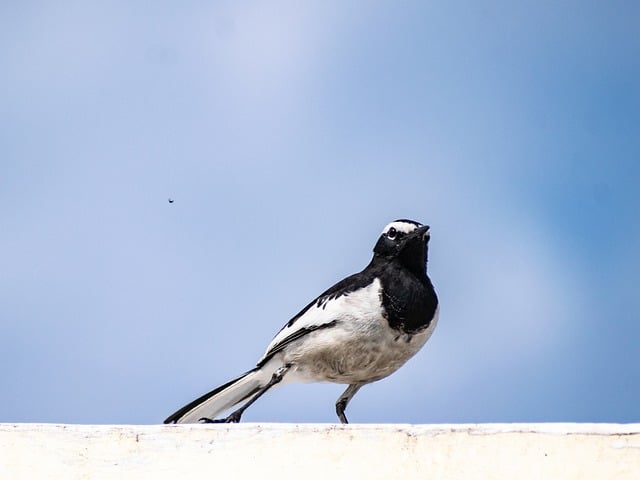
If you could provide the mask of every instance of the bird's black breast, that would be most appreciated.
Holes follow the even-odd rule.
[[[408,333],[415,333],[428,327],[434,317],[438,304],[437,296],[429,277],[419,278],[405,269],[391,268],[381,273],[380,278],[382,286],[382,302],[390,327]]]

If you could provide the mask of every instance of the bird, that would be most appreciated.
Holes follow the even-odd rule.
[[[168,198],[168,202],[171,204],[174,203],[174,199],[170,198]]]
[[[246,409],[273,387],[296,382],[330,382],[349,385],[335,402],[335,411],[341,423],[348,424],[345,408],[361,387],[391,375],[420,350],[431,336],[437,324],[439,313],[438,297],[427,272],[428,245],[430,238],[430,227],[412,220],[400,219],[386,224],[373,249],[373,258],[363,270],[340,281],[313,300],[285,324],[272,340],[254,368],[192,401],[168,417],[163,423],[238,423]],[[240,405],[226,417],[217,419],[216,416]]]

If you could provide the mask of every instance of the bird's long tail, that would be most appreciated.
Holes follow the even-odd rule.
[[[163,423],[197,423],[199,419],[204,417],[210,419],[240,403],[249,399],[269,382],[273,373],[273,369],[264,366],[256,368],[200,397],[178,410],[167,418]]]

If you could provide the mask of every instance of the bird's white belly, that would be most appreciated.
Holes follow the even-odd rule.
[[[386,377],[394,372],[421,349],[431,335],[437,323],[438,311],[425,330],[410,335],[390,328],[387,320],[377,312],[355,318],[343,318],[334,326],[313,332],[302,338],[298,344],[289,348],[283,357],[284,363],[290,363],[294,368],[293,376],[299,381],[325,381],[348,384],[373,382]]]

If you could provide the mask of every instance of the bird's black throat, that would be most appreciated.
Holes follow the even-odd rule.
[[[431,281],[426,273],[426,267],[411,269],[398,258],[392,260],[375,257],[368,268],[373,276],[379,278],[381,283],[381,299],[385,314],[390,327],[402,333],[416,333],[428,327],[435,316],[438,304],[438,298]]]

